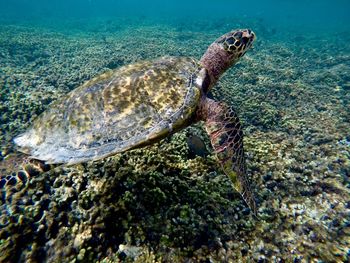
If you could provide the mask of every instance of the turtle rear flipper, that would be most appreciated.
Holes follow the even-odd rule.
[[[0,189],[7,186],[13,186],[19,183],[25,184],[30,177],[38,175],[51,169],[52,167],[39,160],[31,159],[24,154],[18,152],[10,154],[0,161]]]
[[[210,137],[211,143],[217,155],[217,157],[225,173],[231,180],[235,189],[240,193],[244,200],[256,216],[257,210],[254,196],[249,183],[246,172],[246,168],[243,145],[243,133],[239,119],[233,108],[222,102],[217,102],[207,98],[202,103],[199,111],[199,115],[205,122],[206,130]]]

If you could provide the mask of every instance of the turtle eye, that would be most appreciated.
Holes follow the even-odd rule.
[[[241,41],[242,41],[243,44],[247,44],[249,41],[248,37],[242,37]]]
[[[234,50],[235,52],[236,48],[234,45],[230,45],[232,46],[229,46],[229,51],[233,52]]]

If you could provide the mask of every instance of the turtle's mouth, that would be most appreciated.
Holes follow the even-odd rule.
[[[242,30],[241,42],[245,47],[245,49],[251,48],[253,43],[256,39],[256,36],[254,32],[249,29],[245,29],[247,30]]]

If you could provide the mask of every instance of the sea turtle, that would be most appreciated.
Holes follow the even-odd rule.
[[[221,75],[241,58],[252,45],[256,35],[249,29],[238,29],[225,34],[212,43],[199,61],[193,58],[168,56],[149,61],[144,61],[121,67],[115,70],[106,72],[88,81],[51,105],[48,110],[41,114],[26,131],[13,139],[19,151],[29,155],[34,159],[50,164],[74,164],[99,159],[156,142],[198,121],[203,121],[218,159],[224,171],[232,181],[234,187],[241,195],[252,211],[256,214],[256,204],[247,177],[243,146],[243,135],[240,122],[233,108],[225,103],[216,101],[207,97],[208,92],[215,84]],[[6,185],[4,176],[0,185]],[[26,174],[31,172],[27,165]]]

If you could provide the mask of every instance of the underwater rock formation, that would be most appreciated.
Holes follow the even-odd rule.
[[[251,217],[238,193],[234,192],[228,179],[218,167],[201,123],[153,146],[124,153],[96,162],[68,167],[62,166],[30,179],[24,184],[1,189],[0,246],[0,262],[33,261],[59,262],[63,259],[75,262],[117,262],[121,261],[150,262],[197,262],[201,261],[224,262],[254,261],[261,262],[301,262],[305,261],[342,262],[349,260],[350,234],[350,176],[349,111],[350,94],[348,90],[350,66],[349,46],[337,50],[335,38],[324,36],[324,40],[308,38],[303,39],[304,47],[297,41],[284,42],[262,37],[253,52],[242,59],[241,64],[227,73],[213,92],[213,97],[234,104],[244,124],[249,172],[257,195],[259,220]],[[214,24],[192,33],[188,28],[140,26],[131,26],[106,34],[101,31],[68,35],[29,28],[9,26],[0,28],[0,51],[1,57],[0,92],[1,158],[5,158],[11,151],[11,138],[24,129],[28,122],[47,108],[48,104],[97,73],[123,64],[164,55],[183,55],[199,57],[213,38],[220,33]],[[200,137],[208,150],[208,156],[192,156],[186,139],[193,135]],[[190,36],[196,47],[189,46],[186,41]],[[286,40],[294,37],[286,33]],[[260,29],[257,23],[257,35]]]

